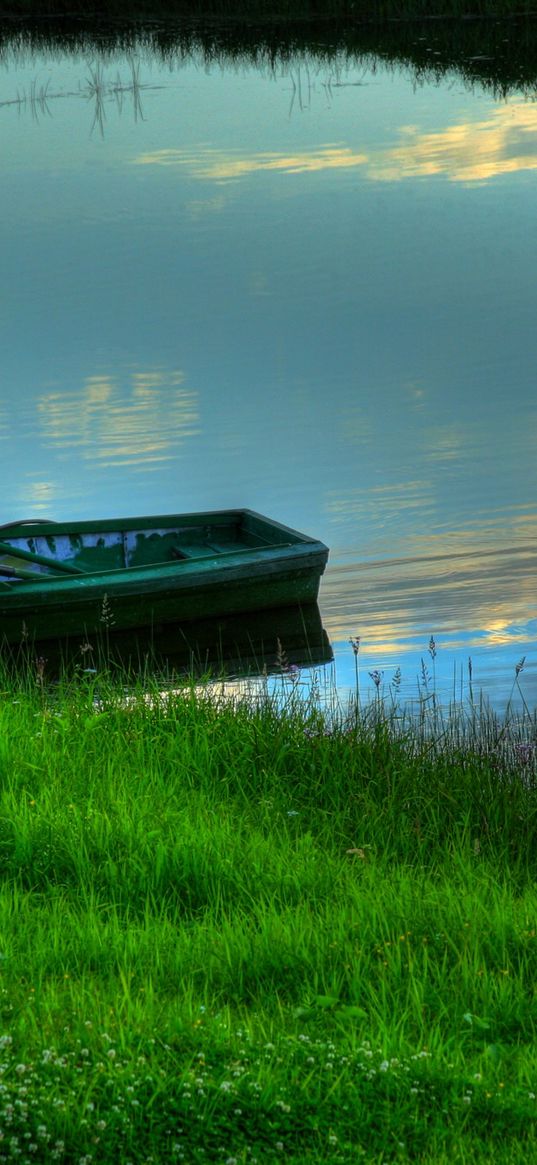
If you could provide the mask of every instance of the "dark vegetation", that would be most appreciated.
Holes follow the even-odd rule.
[[[0,59],[11,54],[82,52],[103,57],[121,52],[152,53],[169,60],[200,54],[207,64],[229,65],[284,66],[304,54],[317,63],[330,65],[335,58],[370,68],[377,61],[413,70],[417,84],[454,74],[466,85],[482,84],[500,98],[512,92],[534,93],[537,74],[537,5],[534,19],[522,17],[502,18],[510,12],[528,9],[527,0],[517,6],[499,1],[497,5],[475,4],[479,17],[489,11],[489,18],[466,17],[462,6],[457,19],[404,19],[403,5],[367,5],[368,21],[356,18],[367,10],[358,3],[352,15],[350,3],[314,5],[292,8],[284,3],[271,9],[260,0],[258,5],[210,5],[141,5],[103,4],[99,17],[78,11],[77,2],[32,5],[30,0],[16,0],[9,8],[0,0]],[[409,3],[406,17],[435,10],[429,3]],[[376,21],[375,14],[385,14],[384,22]],[[218,19],[226,7],[226,20]],[[27,18],[17,20],[18,11]]]
[[[0,17],[34,17],[41,18],[79,15],[85,18],[154,19],[196,21],[215,20],[228,23],[259,22],[268,23],[284,22],[288,24],[343,21],[356,23],[380,22],[421,18],[491,19],[535,14],[535,0],[231,0],[137,0],[103,0],[99,3],[93,0],[86,4],[79,0],[12,0],[9,4],[2,0],[0,7]]]

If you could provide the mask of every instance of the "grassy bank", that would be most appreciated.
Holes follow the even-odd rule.
[[[506,759],[500,731],[455,737],[395,731],[379,702],[328,728],[315,698],[301,705],[289,680],[284,700],[234,704],[188,690],[149,700],[141,688],[125,705],[123,684],[92,675],[48,689],[41,667],[20,682],[3,676],[0,691],[0,1161],[121,1162],[357,1162],[526,1162],[536,1155],[537,1060],[535,983],[537,970],[536,793],[526,778],[534,763],[533,738]]]

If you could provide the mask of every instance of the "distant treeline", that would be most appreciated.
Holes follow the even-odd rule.
[[[378,22],[438,18],[452,19],[459,18],[474,19],[537,15],[537,0],[97,0],[0,0],[0,20],[22,18],[43,19],[70,17],[99,20],[167,20],[272,23],[291,25],[307,22],[314,23],[329,21],[354,22]]]
[[[155,0],[150,4],[135,0],[128,6],[116,0],[101,0],[97,17],[86,4],[77,15],[78,0],[11,0],[8,15],[4,0],[0,0],[0,58],[43,50],[105,55],[147,51],[169,59],[201,55],[207,63],[267,65],[293,63],[302,53],[327,64],[336,57],[368,66],[377,61],[412,70],[417,82],[436,79],[455,71],[465,85],[483,85],[499,97],[521,91],[534,96],[537,91],[537,0],[425,0],[306,0],[291,4],[289,0],[236,0],[232,3],[221,0]],[[432,19],[435,8],[458,18]],[[535,3],[535,19],[526,14]],[[410,19],[421,11],[422,19]],[[27,14],[18,20],[17,12]]]

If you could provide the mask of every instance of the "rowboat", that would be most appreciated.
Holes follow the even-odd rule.
[[[107,629],[124,630],[169,624],[315,602],[329,553],[325,544],[248,509],[59,523],[46,520],[19,521],[0,527],[0,639],[9,644],[90,635]]]

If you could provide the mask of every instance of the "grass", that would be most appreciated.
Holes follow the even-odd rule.
[[[378,688],[370,704],[327,720],[318,699],[300,700],[297,684],[285,679],[261,700],[225,700],[193,686],[163,694],[142,684],[126,700],[122,675],[78,674],[49,685],[42,661],[20,678],[4,673],[0,691],[0,1161],[146,1164],[150,1162],[390,1162],[526,1162],[536,1156],[537,1006],[536,794],[533,784],[535,721],[524,713],[525,751],[501,751],[513,728],[490,720],[483,735],[462,710],[454,726],[412,727]]]

